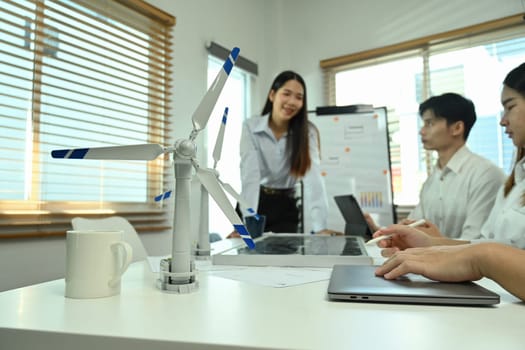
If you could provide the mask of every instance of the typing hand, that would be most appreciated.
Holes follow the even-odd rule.
[[[407,273],[416,273],[421,274],[428,278],[439,281],[460,282],[468,280],[477,280],[483,277],[481,269],[476,263],[476,257],[480,255],[479,251],[486,249],[481,245],[463,245],[461,246],[445,246],[421,248],[413,248],[403,251],[399,251],[394,254],[379,267],[375,271],[376,275],[382,276],[388,279],[394,279]]]

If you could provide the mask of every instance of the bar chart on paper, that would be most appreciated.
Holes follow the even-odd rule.
[[[363,192],[359,193],[359,203],[362,208],[382,208],[384,204],[383,196],[383,192]]]

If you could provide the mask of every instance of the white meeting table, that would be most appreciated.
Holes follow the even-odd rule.
[[[182,349],[413,349],[439,350],[448,349],[525,349],[524,325],[525,321],[525,304],[509,294],[492,281],[484,279],[480,283],[501,295],[501,304],[491,307],[433,306],[396,304],[329,302],[326,296],[327,280],[290,287],[274,288],[219,277],[205,271],[198,272],[199,290],[190,294],[173,294],[160,291],[155,284],[158,275],[151,271],[147,262],[138,262],[131,265],[123,277],[121,295],[97,299],[70,299],[64,297],[65,281],[61,279],[0,293],[0,350],[49,349],[117,349],[133,350]]]

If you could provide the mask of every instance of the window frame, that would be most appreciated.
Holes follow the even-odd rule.
[[[14,238],[63,236],[71,226],[71,219],[76,216],[96,218],[118,215],[127,218],[135,227],[139,233],[154,232],[171,232],[171,212],[172,206],[154,203],[153,197],[145,203],[133,202],[93,202],[71,201],[44,201],[39,194],[26,200],[0,200],[0,238]],[[148,113],[149,135],[156,128],[155,123],[162,123],[163,133],[153,139],[150,135],[148,142],[167,144],[172,143],[170,129],[171,118],[169,114],[171,99],[171,84],[172,76],[171,59],[173,40],[172,30],[176,22],[175,17],[141,0],[115,0],[111,2],[106,2],[100,15],[124,23],[133,19],[121,19],[112,10],[126,8],[126,12],[135,16],[148,19],[151,23],[155,23],[154,27],[165,48],[164,65],[161,69],[165,78],[161,88],[163,96],[163,106],[152,113]],[[32,107],[33,113],[33,130],[34,136],[32,140],[33,168],[38,168],[39,150],[40,145],[39,132],[40,99],[39,90],[41,75],[38,71],[42,56],[53,52],[46,51],[46,37],[53,29],[44,27],[43,32],[38,26],[44,24],[44,9],[48,0],[40,0],[35,3],[35,22],[37,26],[34,37],[31,41],[33,46],[35,74],[32,81],[33,89]],[[159,163],[147,165],[147,195],[160,185],[164,189],[169,189],[173,182],[162,174],[168,173],[170,164],[162,159]],[[100,4],[101,0],[70,0],[75,4],[92,9],[95,3]],[[33,191],[39,192],[41,181],[37,170],[32,170]],[[23,6],[15,3],[14,6]]]
[[[425,99],[429,97],[430,76],[429,57],[435,54],[457,49],[460,42],[466,41],[472,45],[472,41],[482,36],[484,40],[488,40],[493,35],[499,36],[507,31],[514,31],[524,24],[524,14],[519,14],[462,28],[374,49],[326,59],[320,61],[320,66],[323,70],[324,82],[324,96],[327,104],[332,105],[336,103],[336,75],[340,72],[350,69],[365,67],[409,57],[418,57],[422,59],[423,70],[422,79],[422,98]],[[434,152],[423,151],[427,174],[430,174],[434,161]],[[398,205],[399,218],[403,218],[410,210],[412,206],[408,205]]]
[[[241,120],[232,117],[232,104],[227,105],[230,109],[230,114],[226,128],[224,140],[229,143],[233,140],[237,140],[236,147],[239,145],[243,122],[250,117],[250,111],[252,108],[252,97],[253,89],[258,73],[258,65],[252,61],[242,56],[237,59],[241,64],[236,64],[233,69],[228,81],[231,81],[233,77],[237,75],[242,77],[243,85],[244,89],[242,103]],[[221,159],[218,163],[217,168],[223,182],[227,183],[235,189],[240,195],[241,189],[240,172],[236,178],[227,173],[239,168],[239,163],[235,164],[235,160],[241,161],[239,153],[232,157],[227,157],[227,151],[223,145]],[[223,238],[227,236],[232,230],[231,224],[214,201],[211,199],[208,203],[208,224],[210,232],[218,233]],[[208,82],[210,85],[216,74],[210,69],[210,65],[214,65],[218,72],[229,52],[229,50],[216,43],[213,42],[208,48]],[[212,153],[214,148],[219,127],[208,123],[206,131],[207,157],[207,166],[212,167],[214,163]],[[218,102],[212,115],[220,115],[221,110],[226,106]],[[239,133],[232,136],[231,125],[237,123]],[[236,205],[236,201],[228,194],[227,196],[234,207]],[[220,99],[227,100],[226,91],[224,91]]]

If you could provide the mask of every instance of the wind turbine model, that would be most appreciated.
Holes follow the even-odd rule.
[[[191,256],[191,240],[192,232],[191,227],[190,202],[192,169],[193,167],[199,180],[216,202],[249,248],[254,248],[254,243],[250,235],[227,198],[218,181],[215,170],[200,167],[196,160],[196,145],[194,141],[199,132],[205,128],[211,113],[240,52],[240,48],[234,48],[192,116],[193,129],[190,134],[188,139],[180,139],[176,141],[173,147],[163,147],[157,144],[145,144],[124,146],[89,148],[55,150],[51,152],[53,158],[124,160],[152,160],[165,153],[173,153],[175,184],[174,228],[172,242],[172,258],[161,260],[161,275],[157,284],[160,289],[166,290],[178,293],[186,293],[194,291],[199,287],[196,279],[194,262]]]
[[[221,181],[219,173],[216,169],[218,161],[220,160],[228,113],[229,109],[226,107],[222,118],[216,141],[212,155],[214,160],[213,171],[217,180],[226,192],[227,192],[238,202],[244,207],[249,209],[246,210],[254,215],[258,221],[259,217],[253,209],[248,207],[244,199],[236,192],[232,186],[225,182]],[[210,256],[209,227],[205,208],[208,208],[208,192],[204,186],[201,186],[201,212],[197,246],[195,252],[197,259],[206,259]]]

